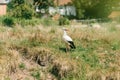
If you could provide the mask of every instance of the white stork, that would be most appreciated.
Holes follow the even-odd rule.
[[[75,49],[76,48],[72,39],[69,35],[68,37],[66,30],[67,32],[68,30],[69,29],[63,28],[64,33],[63,36],[63,40],[65,41],[66,45],[66,52],[71,49]]]

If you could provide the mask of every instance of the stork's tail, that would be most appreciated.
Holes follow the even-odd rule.
[[[68,41],[70,45],[69,46],[73,49],[75,49],[76,48],[73,41]]]

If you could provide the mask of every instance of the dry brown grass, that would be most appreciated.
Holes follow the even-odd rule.
[[[18,79],[23,80],[27,77],[31,80],[37,79],[35,77],[31,76],[31,73],[35,72],[39,72],[43,78],[43,80],[47,80],[47,77],[51,79],[55,79],[56,76],[59,79],[66,78],[64,79],[69,78],[72,74],[75,79],[75,80],[79,79],[96,80],[109,80],[113,79],[114,80],[118,80],[120,79],[119,75],[120,75],[120,58],[119,52],[120,54],[119,45],[117,50],[113,50],[114,44],[116,48],[117,46],[115,45],[119,42],[120,38],[119,35],[120,33],[119,28],[115,29],[114,28],[112,32],[110,29],[112,28],[108,27],[103,27],[98,29],[91,27],[84,27],[86,28],[78,27],[69,27],[70,31],[68,33],[73,39],[77,47],[78,48],[74,51],[67,54],[62,50],[58,49],[63,47],[64,49],[64,44],[62,41],[62,32],[63,34],[61,27],[48,27],[38,26],[34,27],[30,26],[22,28],[21,26],[13,28],[8,28],[4,27],[4,28],[0,27],[2,31],[0,31],[0,60],[0,78],[4,80],[4,78],[9,78],[12,80],[15,78]],[[93,49],[90,51],[85,51],[84,55],[88,54],[86,55],[88,56],[84,58],[88,58],[95,54],[99,61],[99,65],[103,65],[102,66],[96,67],[91,67],[89,61],[89,60],[85,62],[82,55],[82,51],[79,47],[80,45],[84,48],[92,47]],[[19,68],[19,67],[22,62],[25,66],[24,70]],[[99,44],[94,43],[94,41],[98,42]],[[81,56],[76,56],[76,54]],[[77,59],[74,57],[78,57]],[[95,49],[93,48],[96,47]],[[44,66],[45,68],[42,67]]]
[[[57,77],[61,79],[69,75],[70,74],[74,73],[75,74],[77,70],[78,66],[77,67],[77,62],[73,60],[72,60],[69,58],[62,57],[60,54],[59,58],[57,57],[55,57],[55,58],[52,64],[53,64],[52,71],[51,69],[52,74],[53,74]],[[67,56],[67,55],[66,54],[66,56]]]
[[[53,52],[46,48],[34,47],[35,48],[28,49],[28,55],[27,56],[28,58],[33,60],[37,63],[42,66],[46,66],[53,61],[52,60],[53,56],[52,58]]]

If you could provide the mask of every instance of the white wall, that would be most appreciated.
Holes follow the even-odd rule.
[[[50,15],[53,15],[57,13],[61,15],[66,15],[71,16],[69,15],[76,16],[76,10],[74,6],[61,6],[59,7],[49,7],[48,11]],[[38,9],[38,7],[36,7],[36,12],[45,13],[46,13],[46,10],[44,9]]]
[[[49,11],[50,15],[52,15],[56,13],[59,13],[61,15],[66,15],[71,16],[69,15],[76,16],[76,10],[74,6],[65,6],[67,7],[62,6],[60,7],[55,8],[53,7],[49,7]]]

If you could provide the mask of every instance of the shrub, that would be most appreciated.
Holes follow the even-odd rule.
[[[14,19],[11,17],[8,16],[4,18],[3,21],[3,25],[11,27],[14,25]]]
[[[33,14],[33,12],[31,8],[27,5],[22,6],[23,8],[22,9],[22,13],[21,13],[23,18],[27,19],[31,19]]]
[[[56,22],[51,19],[49,16],[48,18],[46,18],[42,19],[42,23],[40,24],[43,24],[45,26],[51,26],[56,25]]]
[[[24,4],[24,5],[17,6],[17,7],[13,9],[13,13],[12,16],[18,18],[31,19],[33,15],[33,12],[29,6]]]
[[[34,26],[40,24],[41,23],[41,19],[38,18],[26,19],[14,18],[15,25],[16,24],[17,24],[23,27],[27,26],[31,25],[29,26]]]
[[[59,25],[69,25],[70,23],[69,19],[68,19],[64,17],[60,17],[59,21]]]
[[[12,0],[8,5],[8,9],[10,13],[9,14],[14,17],[18,18],[31,19],[34,13],[34,10],[31,4],[27,4],[30,2],[28,0],[28,2],[24,0],[20,1],[21,0]]]

